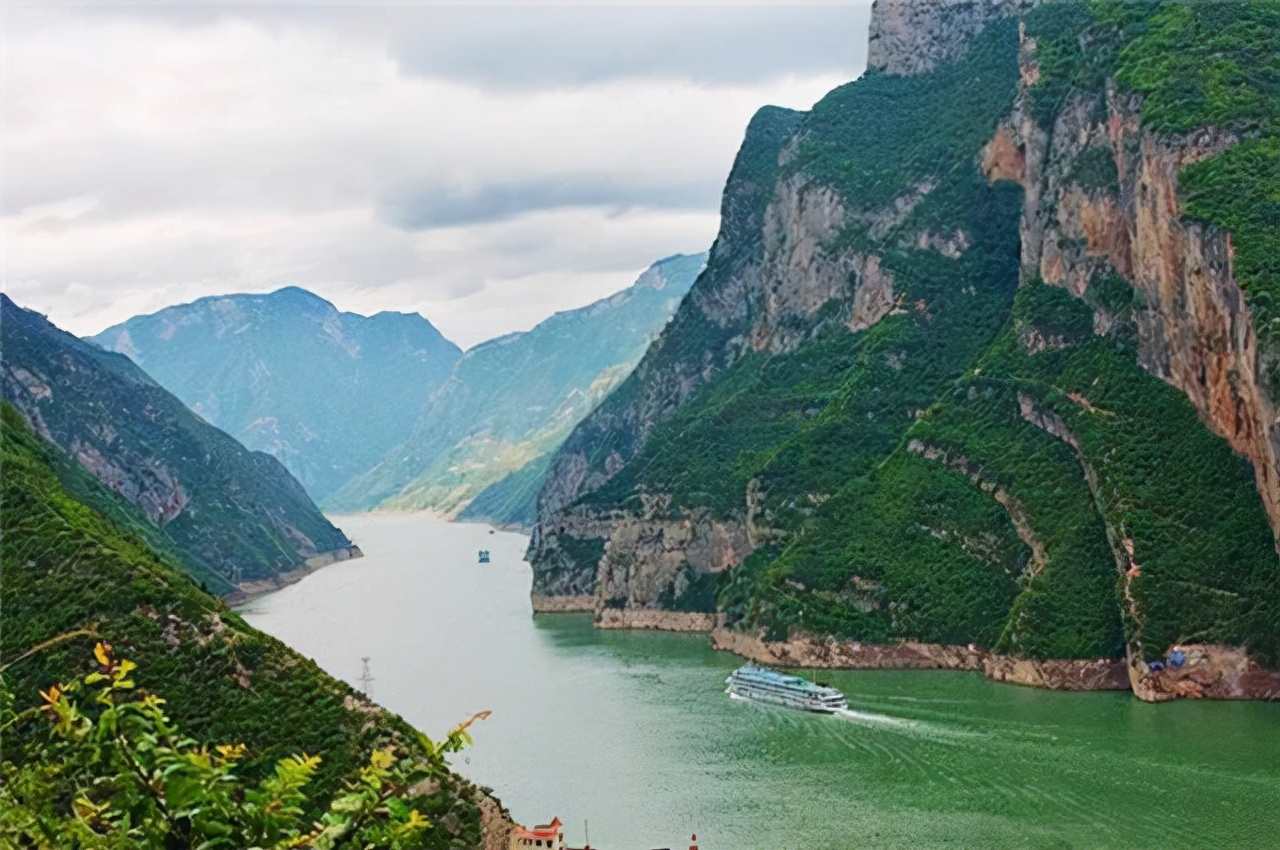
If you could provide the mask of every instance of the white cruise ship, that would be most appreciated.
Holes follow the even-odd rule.
[[[841,692],[833,688],[816,684],[802,677],[781,673],[749,662],[733,672],[726,680],[726,693],[756,701],[816,712],[829,713],[847,709],[847,700]]]

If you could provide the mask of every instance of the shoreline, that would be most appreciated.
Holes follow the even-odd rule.
[[[353,543],[348,547],[318,553],[305,559],[302,565],[294,569],[277,574],[270,578],[242,582],[235,590],[220,597],[225,604],[233,609],[261,597],[297,583],[306,577],[332,564],[356,559],[364,556],[358,544]]]
[[[920,669],[978,672],[991,682],[1065,692],[1104,691],[1128,691],[1145,703],[1183,699],[1280,701],[1280,671],[1263,668],[1238,649],[1213,645],[1180,645],[1170,649],[1183,651],[1188,661],[1181,668],[1160,670],[1132,664],[1126,659],[1035,659],[996,654],[976,647],[906,641],[883,645],[799,635],[785,641],[773,641],[725,628],[723,614],[598,608],[595,595],[563,596],[532,596],[534,614],[593,613],[593,627],[604,630],[662,631],[708,635],[711,647],[763,665],[818,670]]]

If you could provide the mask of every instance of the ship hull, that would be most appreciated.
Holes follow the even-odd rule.
[[[832,705],[816,704],[802,698],[773,693],[756,689],[747,689],[739,687],[731,686],[726,689],[726,693],[746,700],[823,714],[831,714],[847,708],[847,704],[843,705]]]

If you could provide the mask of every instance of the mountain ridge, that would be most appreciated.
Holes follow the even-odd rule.
[[[231,593],[241,582],[277,579],[281,574],[302,568],[311,558],[357,553],[349,539],[323,517],[300,485],[273,456],[250,451],[191,411],[123,354],[106,351],[56,328],[44,316],[22,308],[0,293],[0,390],[42,438],[57,446],[70,463],[85,470],[128,504],[94,498],[94,507],[143,536],[156,549],[179,557],[185,568],[219,594]],[[82,487],[75,494],[87,499]]]
[[[318,501],[362,471],[407,434],[421,402],[442,383],[462,352],[419,314],[385,311],[369,316],[340,311],[326,299],[294,285],[270,293],[211,296],[133,318],[90,338],[103,348],[128,353],[190,407],[249,446],[280,458]]]
[[[423,406],[409,438],[389,451],[380,462],[325,501],[327,506],[340,510],[379,508],[397,510],[429,509],[450,517],[458,516],[485,489],[539,461],[627,373],[649,339],[676,308],[706,255],[672,255],[651,265],[632,286],[574,310],[558,311],[531,329],[480,343],[463,354],[450,376]],[[485,516],[501,524],[523,522],[528,512],[509,504],[522,514]]]

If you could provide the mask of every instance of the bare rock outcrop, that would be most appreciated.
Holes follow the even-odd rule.
[[[1280,700],[1280,671],[1262,668],[1241,649],[1217,645],[1190,644],[1171,646],[1166,658],[1178,653],[1182,656],[1180,664],[1165,663],[1149,664],[1138,658],[1131,658],[1128,665],[1129,675],[1135,694],[1145,701],[1158,702],[1181,698]]]
[[[1038,127],[1024,93],[1009,119],[983,149],[981,162],[990,180],[1017,180],[1026,192],[1022,225],[1022,279],[1040,278],[1081,298],[1092,283],[1109,274],[1118,275],[1139,293],[1132,315],[1138,331],[1138,360],[1146,370],[1184,392],[1206,424],[1253,464],[1258,489],[1277,536],[1280,532],[1280,417],[1265,389],[1252,315],[1234,273],[1231,234],[1184,220],[1176,179],[1183,168],[1230,147],[1237,140],[1230,134],[1208,128],[1182,136],[1158,135],[1140,122],[1141,99],[1110,86],[1092,96],[1077,95],[1059,111],[1052,127]],[[1036,68],[1034,42],[1024,38],[1023,51],[1026,68]],[[1106,333],[1114,317],[1095,314],[1095,329]],[[1106,180],[1088,172],[1106,169]],[[1024,70],[1024,83],[1037,78]]]
[[[1124,661],[1109,659],[1084,659],[1038,660],[1005,656],[991,656],[983,661],[984,676],[994,681],[1055,690],[1080,691],[1103,690],[1129,690],[1130,684]]]
[[[787,641],[767,641],[759,636],[721,628],[712,632],[711,638],[714,649],[730,652],[765,665],[792,667],[843,669],[929,669],[980,670],[987,654],[975,647],[964,647],[906,641],[892,644],[874,644],[795,634]]]
[[[1013,14],[1032,5],[1030,0],[876,0],[873,6],[870,24],[867,68],[898,76],[914,75],[931,69],[963,52],[971,40],[991,21]]]

